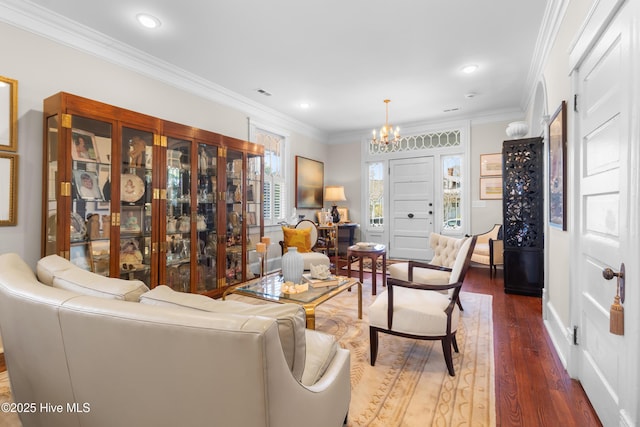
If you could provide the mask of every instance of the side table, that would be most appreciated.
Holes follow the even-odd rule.
[[[347,273],[348,277],[351,277],[351,265],[357,258],[359,262],[359,278],[361,283],[363,283],[363,261],[364,257],[369,257],[372,262],[372,295],[377,295],[377,276],[376,272],[377,268],[376,264],[378,257],[382,256],[382,280],[383,286],[386,286],[386,246],[383,244],[377,244],[370,246],[364,246],[352,245],[347,248]]]

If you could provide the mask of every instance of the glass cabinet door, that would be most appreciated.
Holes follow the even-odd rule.
[[[131,128],[123,127],[121,138],[121,158],[119,222],[120,228],[118,265],[121,278],[130,279],[138,279],[150,286],[151,280],[152,256],[152,207],[153,195],[152,180],[153,166],[152,157],[154,133]]]
[[[226,210],[226,244],[225,269],[226,284],[229,285],[241,282],[243,279],[243,253],[242,249],[243,241],[243,206],[242,202],[243,198],[243,153],[241,152],[228,149],[226,159],[226,190],[225,194]]]
[[[197,166],[197,210],[196,220],[197,248],[198,253],[197,260],[196,292],[201,293],[217,289],[217,252],[218,234],[217,229],[218,225],[217,210],[217,169],[218,151],[217,147],[200,143],[198,147]]]
[[[177,291],[186,292],[191,292],[191,254],[192,250],[191,233],[192,224],[191,165],[192,141],[168,137],[167,141],[166,162],[166,231],[165,235],[166,241],[166,285]]]
[[[82,268],[108,277],[110,269],[111,191],[111,171],[112,123],[105,122],[78,116],[71,116],[71,130],[58,128],[58,115],[47,118],[48,132],[47,154],[48,158],[47,202],[48,208],[46,254],[58,253],[56,248],[66,248],[68,239],[69,250],[68,257],[72,263]],[[69,218],[57,221],[58,205],[55,200],[59,194],[70,196],[70,210],[60,209],[69,212]],[[58,155],[70,160],[70,169],[63,170]],[[57,234],[56,223],[65,233],[61,240]],[[58,138],[60,131],[70,136],[66,141]],[[59,189],[56,184],[59,179],[61,183]],[[60,143],[66,144],[61,148]]]

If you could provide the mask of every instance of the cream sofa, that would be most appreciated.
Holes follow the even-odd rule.
[[[332,336],[304,329],[304,311],[298,306],[289,304],[256,306],[232,301],[217,301],[198,295],[176,293],[163,285],[150,291],[140,282],[105,278],[79,269],[58,256],[44,257],[37,265],[38,277],[17,254],[1,254],[0,259],[0,327],[14,401],[30,405],[19,415],[23,426],[279,426],[341,426],[345,420],[350,400],[350,352],[339,347]]]

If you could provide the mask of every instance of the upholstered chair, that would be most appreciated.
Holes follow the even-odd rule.
[[[471,261],[480,264],[489,265],[490,277],[493,277],[497,272],[497,265],[503,265],[503,247],[502,224],[495,224],[492,229],[484,233],[477,235],[478,239],[472,256]]]
[[[370,335],[370,364],[375,366],[378,350],[378,332],[414,339],[431,340],[441,340],[443,352],[449,375],[455,376],[451,348],[459,352],[456,337],[460,314],[460,309],[458,305],[460,292],[465,276],[470,264],[470,260],[476,241],[476,236],[464,240],[458,252],[447,284],[437,284],[419,283],[392,278],[387,280],[387,289],[377,297],[369,309]]]
[[[310,220],[300,220],[294,228],[282,226],[284,240],[279,242],[284,255],[287,247],[296,246],[304,261],[304,271],[310,270],[310,266],[325,265],[330,268],[330,259],[326,254],[313,251],[318,239],[318,230],[316,224]]]
[[[451,273],[451,268],[454,264],[459,250],[465,238],[460,239],[431,232],[429,242],[430,246],[434,254],[432,259],[422,267],[413,269],[413,277],[410,279],[408,275],[409,271],[409,262],[392,264],[387,268],[391,278],[422,283],[439,284],[448,284]]]

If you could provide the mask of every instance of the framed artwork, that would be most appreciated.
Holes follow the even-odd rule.
[[[324,165],[322,162],[305,158],[300,156],[296,156],[296,181],[295,204],[295,208],[317,209],[321,209],[323,205],[324,173]]]
[[[0,226],[12,226],[17,225],[17,213],[18,203],[17,199],[18,191],[18,154],[0,152]]]
[[[549,139],[549,220],[551,226],[567,230],[566,217],[566,158],[567,152],[566,129],[566,102],[564,100],[551,118],[548,131]]]
[[[480,176],[502,176],[502,153],[495,153],[493,154],[484,154],[480,155]]]
[[[502,185],[502,177],[480,177],[480,200],[497,200],[502,199],[503,190]]]
[[[77,197],[89,201],[100,201],[105,200],[99,186],[98,174],[92,171],[78,170],[72,170],[73,174]]]
[[[18,84],[17,80],[11,79],[6,77],[0,76],[0,150],[13,152],[17,151],[17,136],[18,106],[17,108],[18,98],[17,94],[18,88]]]
[[[71,245],[70,250],[70,262],[79,267],[85,270],[91,271],[91,267],[92,263],[90,257],[90,253],[87,243],[80,243],[82,244]]]
[[[97,146],[94,133],[92,133],[77,129],[72,129],[72,145],[71,149],[72,159],[75,160],[94,162],[98,162],[98,157]]]
[[[340,217],[340,221],[343,222],[350,222],[348,218],[348,208],[344,207],[337,207]]]
[[[131,208],[123,209],[121,221],[121,231],[128,233],[139,233],[141,229],[143,223],[142,212],[141,208],[137,207]]]
[[[256,225],[256,216],[255,212],[248,212],[247,215],[247,224],[250,225]]]

